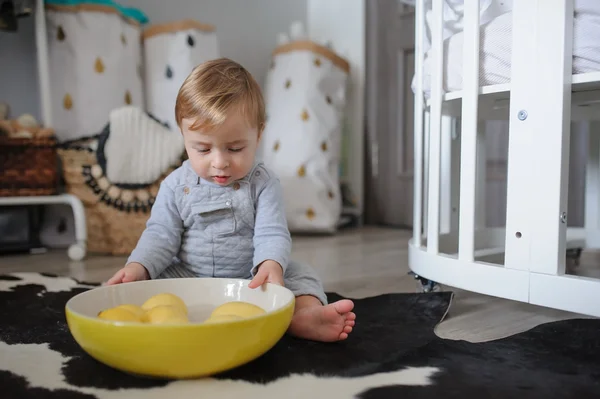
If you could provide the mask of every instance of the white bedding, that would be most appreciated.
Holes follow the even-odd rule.
[[[480,30],[480,86],[509,83],[511,75],[512,15],[512,11],[500,10],[495,4],[496,0],[481,0],[482,22]],[[573,74],[577,74],[600,71],[600,0],[575,0],[573,55]],[[444,13],[444,91],[449,92],[462,90],[463,37],[461,8],[455,5],[463,2],[458,0],[445,0]],[[428,51],[425,58],[423,70],[424,74],[424,93],[428,98],[430,91],[430,59]],[[454,8],[449,11],[445,9],[449,1]],[[508,2],[502,2],[505,8]],[[498,16],[494,16],[498,12],[503,12]],[[415,88],[415,83],[413,78],[413,91]]]

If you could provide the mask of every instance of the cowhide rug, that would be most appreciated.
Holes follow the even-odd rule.
[[[286,336],[264,356],[246,365],[212,378],[184,381],[167,381],[139,378],[112,369],[94,360],[81,350],[70,335],[64,317],[64,305],[71,296],[95,286],[68,278],[31,273],[17,273],[0,277],[0,398],[15,398],[108,398],[226,398],[255,397],[266,398],[462,398],[469,396],[481,398],[577,398],[600,397],[600,320],[582,319],[551,323],[505,339],[479,344],[439,339],[434,333],[434,327],[445,317],[453,295],[447,292],[422,294],[391,294],[356,300],[357,325],[351,337],[342,343],[326,344],[299,340]],[[332,292],[331,300],[341,298]]]

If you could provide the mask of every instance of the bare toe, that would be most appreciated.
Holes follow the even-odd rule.
[[[352,332],[353,328],[349,326],[345,326],[343,330],[344,333],[350,334]]]
[[[355,321],[353,320],[346,320],[345,325],[347,326],[351,326],[352,328],[355,324]]]
[[[354,303],[350,300],[346,299],[338,301],[332,304],[338,313],[342,315],[348,313],[350,313],[353,308],[354,308]]]

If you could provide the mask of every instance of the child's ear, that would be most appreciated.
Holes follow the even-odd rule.
[[[265,125],[263,122],[259,127],[258,132],[258,142],[260,142],[260,139],[261,141],[263,130],[264,132]]]

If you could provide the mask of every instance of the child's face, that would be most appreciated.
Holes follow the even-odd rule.
[[[183,119],[181,124],[186,150],[192,167],[198,176],[206,180],[225,186],[246,176],[250,171],[254,163],[256,151],[260,137],[260,133],[257,128],[250,127],[247,122],[239,112],[233,112],[226,119],[223,124],[209,131],[197,130],[190,130],[189,126],[196,121],[192,119]]]

